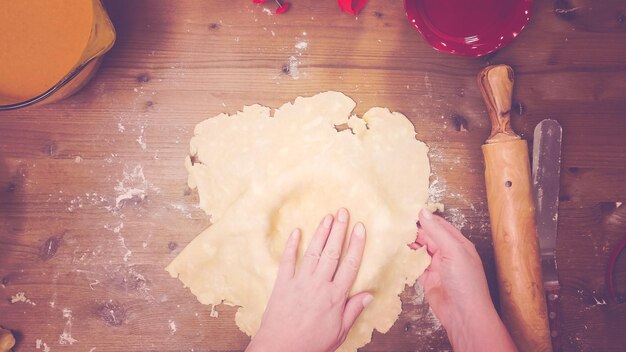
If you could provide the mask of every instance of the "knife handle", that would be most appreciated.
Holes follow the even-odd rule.
[[[559,306],[561,297],[560,294],[560,285],[556,282],[543,283],[546,293],[546,298],[548,313],[550,332],[553,350],[555,352],[562,352],[559,322],[560,318]]]

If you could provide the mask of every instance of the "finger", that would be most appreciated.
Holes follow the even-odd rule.
[[[315,270],[329,235],[333,221],[333,217],[329,214],[324,217],[318,226],[309,244],[304,256],[300,273],[305,274],[311,274]]]
[[[408,247],[413,250],[417,250],[422,247],[421,245],[415,242],[414,242],[407,244]]]
[[[277,277],[277,282],[285,282],[294,277],[298,249],[301,235],[300,229],[295,229],[291,234],[288,239],[280,261]]]
[[[421,229],[419,238],[423,235],[429,246],[431,242],[435,246],[434,251],[444,248],[447,250],[451,250],[458,247],[459,241],[450,232],[448,228],[443,225],[440,221],[436,220],[436,217],[425,208],[419,213]]]
[[[351,297],[348,301],[344,310],[342,322],[342,331],[345,331],[346,335],[351,328],[356,320],[360,315],[366,306],[372,302],[374,298],[370,293],[362,292]]]
[[[421,229],[416,239],[416,243],[422,246],[425,246],[427,250],[431,255],[436,252],[437,252],[439,248],[432,238],[425,229]]]
[[[359,270],[365,246],[365,229],[362,223],[359,222],[354,226],[346,254],[340,263],[333,280],[342,291],[349,291],[355,280]]]
[[[331,281],[335,273],[342,251],[342,249],[349,221],[349,212],[344,208],[342,208],[337,211],[336,219],[331,228],[329,237],[323,250],[317,267],[314,274],[324,280]]]
[[[414,241],[414,242],[407,244],[408,247],[413,250],[416,250],[422,247],[423,246],[418,243],[417,242],[417,237],[419,236],[419,232],[421,228],[420,224],[419,226],[419,220],[416,224],[417,227],[416,232],[416,237]]]

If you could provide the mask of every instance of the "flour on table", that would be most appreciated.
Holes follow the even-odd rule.
[[[11,303],[13,304],[19,302],[21,302],[29,304],[35,307],[36,303],[26,297],[24,292],[17,292],[16,294],[11,297]]]
[[[211,305],[210,317],[216,318],[219,317],[219,312],[216,310],[215,305]]]
[[[308,48],[308,42],[304,40],[300,40],[293,46],[298,50],[304,50]]]
[[[136,141],[140,146],[142,150],[146,150],[147,146],[145,140],[145,126],[141,126],[140,131],[140,133]]]
[[[366,291],[375,292],[375,299],[364,311],[339,351],[354,351],[370,341],[373,330],[386,333],[401,313],[400,294],[407,285],[412,285],[430,262],[430,257],[423,248],[413,252],[406,244],[414,242],[419,211],[428,203],[430,170],[427,145],[415,139],[415,128],[404,115],[381,108],[372,108],[361,118],[351,114],[356,104],[352,99],[338,92],[326,92],[285,104],[270,115],[270,108],[258,105],[248,106],[232,116],[222,114],[197,124],[190,146],[190,156],[186,160],[189,187],[198,189],[201,209],[212,216],[213,225],[197,236],[165,269],[174,277],[178,277],[204,305],[226,304],[239,307],[235,319],[239,328],[250,336],[255,334],[273,286],[280,256],[289,233],[298,226],[302,231],[300,258],[322,216],[343,206],[350,210],[352,222],[364,222],[368,234],[363,262],[351,293]],[[338,132],[337,125],[349,127]]]
[[[51,348],[41,339],[37,339],[35,343],[36,346],[35,347],[38,351],[40,348],[44,352],[50,352],[51,350]]]
[[[144,174],[143,168],[141,164],[137,164],[133,166],[126,165],[123,173],[123,177],[114,188],[116,193],[115,204],[115,209],[121,208],[125,202],[133,200],[141,201],[146,198],[148,190],[151,189],[157,191],[159,190],[148,183]]]
[[[59,344],[64,345],[68,344],[71,345],[79,340],[72,338],[72,312],[69,308],[64,308],[62,312],[63,317],[66,321],[64,329],[62,333],[59,337]]]
[[[296,41],[293,47],[295,49],[293,53],[287,58],[287,63],[283,66],[282,71],[293,79],[298,80],[303,77],[307,77],[306,73],[301,72],[300,66],[302,63],[303,54],[308,50],[309,44],[308,40],[306,38],[296,37]],[[278,75],[273,77],[273,79],[280,79],[283,75]],[[306,32],[303,32],[302,35],[306,37]],[[273,36],[276,34],[272,31]]]
[[[430,306],[425,299],[425,292],[423,286],[418,283],[415,283],[413,291],[409,290],[409,299],[405,303],[418,306],[412,310],[412,313],[407,316],[411,325],[423,327],[421,328],[412,330],[414,334],[422,336],[426,335],[430,335],[442,329],[439,319],[435,315]]]
[[[299,59],[292,55],[289,58],[288,74],[295,80],[298,80],[300,77],[299,65],[301,63]]]
[[[177,332],[177,327],[175,321],[171,320],[169,320],[168,323],[170,330],[170,334],[172,334],[172,335]]]
[[[456,208],[448,208],[443,215],[445,219],[449,222],[456,228],[460,231],[466,226],[468,222],[465,216],[461,211],[460,209]]]

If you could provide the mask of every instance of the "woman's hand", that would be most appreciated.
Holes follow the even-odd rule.
[[[473,244],[448,222],[425,209],[420,212],[418,234],[416,242],[422,246],[426,246],[428,252],[432,257],[431,264],[418,280],[424,288],[427,301],[446,330],[454,350],[463,351],[515,351],[516,349],[506,329],[499,318],[491,300],[481,260]]]
[[[365,244],[365,229],[362,223],[357,223],[353,229],[345,256],[341,258],[342,248],[348,227],[349,217],[347,210],[342,208],[337,213],[335,220],[332,215],[327,215],[319,225],[310,243],[297,273],[296,268],[297,253],[300,240],[300,231],[296,229],[289,237],[279,267],[276,282],[261,323],[261,327],[248,346],[247,351],[331,351],[339,347],[345,339],[350,329],[364,308],[374,298],[371,294],[364,292],[348,297],[359,269]]]

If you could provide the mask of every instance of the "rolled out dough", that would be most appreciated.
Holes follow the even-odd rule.
[[[351,293],[369,291],[376,297],[357,321],[339,351],[354,351],[370,341],[373,328],[385,334],[401,313],[400,294],[407,284],[412,285],[431,260],[423,249],[413,251],[406,246],[415,240],[418,213],[427,202],[430,170],[426,145],[416,139],[413,125],[404,115],[381,108],[372,108],[361,118],[350,115],[356,103],[339,92],[326,92],[310,97],[298,97],[294,103],[286,103],[271,116],[269,107],[252,105],[231,116],[221,114],[196,125],[186,166],[189,172],[189,185],[198,190],[201,208],[212,217],[212,225],[196,237],[165,269],[174,277],[178,277],[203,304],[239,306],[235,320],[240,329],[248,335],[255,335],[275,280],[279,258],[288,235],[296,227],[302,228],[301,257],[317,224],[324,215],[343,206],[351,211],[351,222],[362,221],[367,228],[367,241],[363,262]],[[346,123],[349,128],[339,132],[334,126]]]

